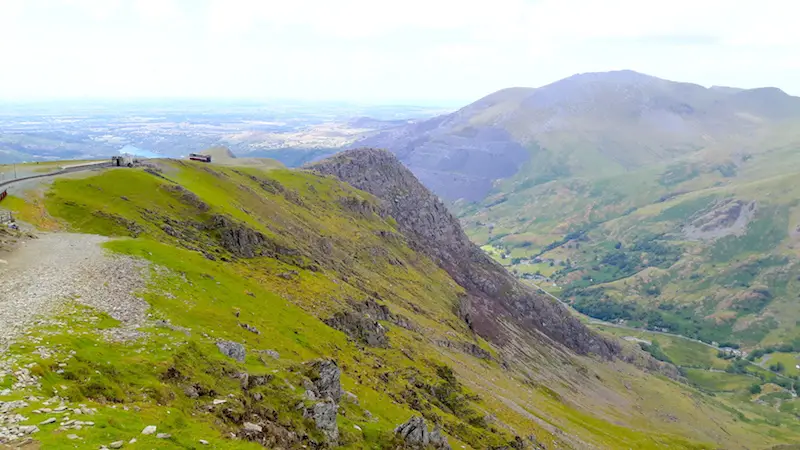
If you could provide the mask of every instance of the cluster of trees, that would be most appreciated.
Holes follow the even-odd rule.
[[[759,378],[766,383],[773,383],[789,390],[796,390],[800,384],[800,377],[794,376],[790,377],[786,376],[778,376],[758,370],[748,370],[752,363],[746,359],[736,358],[725,370],[729,373],[751,375]],[[773,370],[773,372],[778,372],[777,370]]]
[[[651,354],[655,358],[661,361],[672,363],[672,360],[665,354],[658,341],[654,339],[650,345],[640,341],[639,345],[643,350]]]
[[[565,290],[564,297],[572,299],[572,306],[582,313],[601,320],[613,322],[621,319],[639,324],[648,329],[660,331],[664,330],[710,343],[721,339],[730,336],[730,325],[718,325],[714,322],[705,320],[702,316],[698,316],[691,305],[678,305],[668,304],[663,309],[649,310],[634,302],[626,301],[617,301],[607,296],[601,288],[573,288]]]
[[[575,240],[584,241],[588,241],[588,237],[586,235],[589,229],[585,229],[568,233],[562,239],[553,242],[544,247],[536,256],[540,256],[545,253],[554,249],[560,247],[570,241]]]
[[[769,370],[773,372],[779,373],[783,373],[785,370],[785,365],[780,361],[776,363],[769,366]]]
[[[771,354],[777,352],[789,353],[794,352],[800,352],[800,338],[795,339],[790,343],[786,343],[778,345],[769,346],[759,349],[757,349],[748,354],[747,359],[750,361],[754,361],[758,359],[767,354]]]

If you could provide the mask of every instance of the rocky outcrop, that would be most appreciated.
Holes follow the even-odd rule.
[[[405,423],[399,426],[395,430],[395,435],[401,442],[404,448],[415,449],[425,449],[429,448],[450,450],[451,448],[447,440],[441,433],[437,425],[434,430],[429,432],[426,422],[422,417],[414,416]]]
[[[216,344],[221,353],[228,357],[240,362],[244,361],[246,356],[246,352],[245,348],[242,344],[230,341],[226,341],[218,341]]]
[[[416,250],[429,256],[466,290],[467,295],[457,308],[457,313],[477,333],[495,343],[504,344],[513,341],[519,331],[540,342],[542,334],[580,354],[592,353],[609,358],[619,353],[620,348],[617,342],[604,339],[584,326],[561,305],[520,282],[471,242],[463,231],[458,221],[438,198],[422,185],[412,173],[390,152],[376,149],[358,149],[344,152],[306,167],[321,174],[332,175],[379,198],[385,215],[393,217],[410,245]]]
[[[332,360],[322,359],[313,362],[307,374],[312,384],[312,389],[318,398],[325,398],[330,397],[333,401],[338,402],[344,393],[340,383],[341,372],[336,362]]]
[[[376,320],[364,314],[354,311],[337,312],[333,317],[325,320],[326,324],[333,328],[343,332],[349,337],[354,340],[370,346],[383,348],[388,347],[388,339],[386,335],[386,329]]]
[[[260,255],[260,248],[265,241],[265,237],[260,233],[232,220],[226,216],[216,215],[213,219],[213,228],[218,232],[220,242],[225,249],[235,255],[240,257],[251,258]]]
[[[363,302],[350,301],[351,311],[339,312],[325,321],[326,324],[346,334],[352,339],[370,346],[384,348],[388,346],[387,329],[378,321],[385,321],[406,329],[414,330],[418,327],[409,319],[402,315],[392,313],[386,305],[380,304],[371,298]]]
[[[307,408],[304,413],[305,417],[313,419],[317,429],[322,432],[328,441],[335,444],[339,438],[339,432],[336,419],[338,412],[338,404],[329,398],[325,401],[316,403],[310,408]]]

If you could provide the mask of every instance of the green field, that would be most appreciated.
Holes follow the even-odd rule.
[[[755,363],[764,368],[768,368],[780,362],[784,366],[783,374],[794,377],[800,375],[800,369],[798,369],[796,365],[800,365],[800,356],[796,353],[788,353],[776,352],[764,356],[758,359]]]
[[[462,206],[461,219],[472,239],[484,244],[483,223],[494,223],[493,252],[570,262],[569,266],[512,266],[520,276],[534,269],[554,279],[578,310],[604,321],[624,320],[709,342],[737,344],[747,349],[792,342],[800,337],[800,313],[793,294],[800,290],[800,254],[797,250],[800,239],[800,186],[795,182],[800,172],[800,154],[795,146],[765,146],[759,156],[737,163],[737,173],[724,175],[717,169],[724,161],[695,161],[649,166],[623,175],[604,175],[580,179],[565,178],[516,190],[520,181],[509,180],[497,190],[509,189],[499,204],[494,196],[486,200],[487,207]],[[692,177],[675,176],[685,172]],[[786,163],[775,165],[776,158]],[[521,171],[516,178],[527,176]]]
[[[723,372],[711,372],[699,369],[686,369],[686,378],[694,385],[700,388],[711,391],[720,392],[725,392],[742,391],[758,381],[748,375],[731,374]]]

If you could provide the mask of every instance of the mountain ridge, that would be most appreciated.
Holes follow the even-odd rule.
[[[510,338],[503,330],[501,319],[513,322],[512,318],[521,316],[526,319],[516,324],[521,330],[533,328],[580,354],[594,353],[605,358],[620,356],[620,345],[592,333],[559,304],[546,296],[535,294],[532,288],[522,285],[469,240],[456,218],[449,213],[445,205],[434,196],[388,151],[372,149],[357,149],[342,153],[306,167],[316,172],[334,176],[381,199],[388,214],[396,220],[415,248],[433,258],[467,291],[468,297],[459,307],[461,315],[470,327],[485,338],[498,342],[507,342]]]
[[[390,149],[428,186],[445,199],[475,201],[485,198],[492,189],[496,180],[510,177],[526,169],[540,182],[559,177],[622,173],[655,163],[672,161],[714,143],[728,141],[734,138],[751,141],[751,135],[771,125],[800,118],[800,98],[790,96],[776,88],[737,90],[713,89],[690,83],[674,82],[631,71],[577,74],[538,88],[507,88],[488,95],[450,114],[382,132],[358,142],[353,147],[377,147]]]

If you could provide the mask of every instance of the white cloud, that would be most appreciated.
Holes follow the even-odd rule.
[[[119,11],[122,5],[122,0],[60,0],[65,4],[71,6],[80,10],[87,15],[92,18],[99,21],[107,20]]]
[[[142,19],[147,22],[152,22],[161,23],[177,19],[180,16],[181,12],[173,0],[134,0],[133,7]]]
[[[315,98],[470,98],[511,85],[541,85],[578,72],[628,68],[674,79],[704,84],[775,85],[800,95],[800,69],[797,65],[800,34],[790,0],[675,0],[668,2],[621,0],[408,0],[401,2],[343,0],[0,0],[0,60],[16,62],[17,71],[0,73],[0,98],[10,93],[123,95],[280,96]]]

